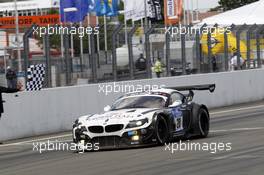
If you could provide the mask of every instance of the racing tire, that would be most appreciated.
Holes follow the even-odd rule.
[[[156,123],[155,131],[158,145],[163,145],[168,142],[169,135],[169,131],[168,126],[166,119],[162,116],[158,116]]]
[[[210,125],[209,116],[208,112],[205,109],[201,108],[200,109],[198,115],[198,124],[199,136],[202,138],[206,138],[208,136],[209,132]]]

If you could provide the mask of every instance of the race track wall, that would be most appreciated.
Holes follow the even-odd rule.
[[[110,93],[106,95],[102,91],[102,87],[108,85],[114,85],[112,84],[101,84],[99,85],[90,85],[70,87],[50,89],[43,90],[38,92],[25,92],[19,93],[17,98],[14,94],[4,94],[3,97],[6,102],[4,105],[5,111],[0,122],[0,141],[59,132],[70,130],[75,119],[82,115],[102,112],[104,106],[113,102],[122,93]],[[212,94],[206,91],[202,92],[196,92],[194,100],[200,103],[206,104],[210,107],[218,107],[260,100],[264,99],[264,69],[259,69],[257,70],[253,70],[219,73],[194,75],[156,79],[125,82],[121,82],[121,85],[127,84],[140,85],[165,85],[170,87],[175,86],[216,83],[216,91]]]

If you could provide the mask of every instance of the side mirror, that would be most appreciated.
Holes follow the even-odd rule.
[[[111,106],[110,105],[106,105],[108,106],[104,107],[104,111],[107,112],[109,112],[111,110]]]
[[[180,100],[176,100],[173,104],[168,107],[176,107],[182,104],[182,101]]]
[[[189,94],[187,96],[187,102],[191,102],[193,100],[194,96],[194,92],[193,91],[189,91]]]

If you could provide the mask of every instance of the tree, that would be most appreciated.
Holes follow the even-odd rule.
[[[220,0],[219,3],[220,7],[223,8],[224,11],[230,10],[246,5],[257,1],[259,0]]]

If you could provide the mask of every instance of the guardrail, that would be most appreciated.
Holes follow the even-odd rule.
[[[46,134],[60,132],[70,130],[75,119],[83,115],[97,113],[103,111],[103,107],[113,102],[113,101],[123,93],[112,93],[105,95],[102,90],[107,85],[115,86],[112,82],[108,84],[88,85],[82,86],[48,89],[37,92],[21,92],[17,98],[13,95],[5,94],[3,99],[7,102],[4,104],[5,112],[0,123],[0,141],[6,140]],[[205,84],[216,83],[216,88],[215,93],[211,94],[207,92],[195,92],[194,100],[200,103],[204,103],[210,107],[218,107],[260,100],[264,99],[264,80],[263,82],[264,69],[256,69],[254,70],[250,70],[231,72],[205,74],[189,75],[177,77],[143,80],[124,82],[119,82],[120,85],[128,84],[136,86],[137,85],[158,85],[175,86],[199,84]]]

